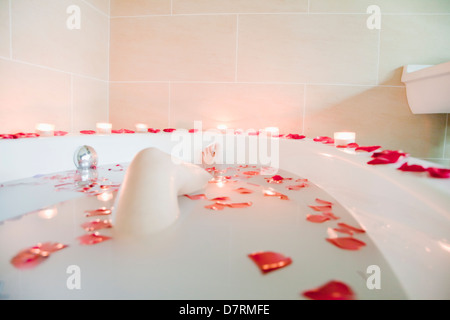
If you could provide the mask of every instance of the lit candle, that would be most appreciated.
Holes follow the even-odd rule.
[[[147,125],[142,123],[139,123],[135,125],[135,131],[138,133],[148,133],[148,127]]]
[[[334,142],[335,146],[343,146],[347,145],[351,143],[355,143],[355,133],[353,132],[335,132],[334,135]]]
[[[54,130],[55,126],[53,124],[39,123],[36,127],[36,133],[40,135],[41,137],[45,137],[54,136]]]
[[[265,132],[269,137],[274,136],[278,136],[279,134],[279,128],[277,127],[268,127],[264,129]]]
[[[220,125],[218,125],[217,128],[221,133],[226,133],[227,127],[226,125],[222,124]]]
[[[98,135],[99,134],[109,134],[111,133],[112,125],[111,123],[97,123],[96,126]]]

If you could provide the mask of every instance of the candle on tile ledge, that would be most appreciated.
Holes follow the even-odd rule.
[[[221,124],[217,126],[217,128],[221,133],[225,134],[227,130],[227,126],[223,124]]]
[[[351,143],[355,143],[355,138],[356,134],[353,132],[335,132],[334,135],[334,142],[335,146],[342,146],[347,145]]]
[[[111,134],[112,126],[112,124],[110,123],[98,123],[96,124],[97,134]]]
[[[277,127],[266,127],[264,130],[264,131],[267,135],[267,136],[271,137],[274,136],[278,136],[279,134],[279,128]]]
[[[135,126],[135,129],[136,133],[148,133],[148,126],[145,124],[141,123],[137,123]]]
[[[40,135],[42,137],[47,137],[54,136],[54,133],[55,125],[51,124],[44,123],[40,123],[36,125],[36,133]]]

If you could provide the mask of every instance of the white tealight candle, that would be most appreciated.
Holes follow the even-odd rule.
[[[36,125],[36,133],[40,135],[42,137],[47,137],[54,136],[54,132],[55,126],[52,124],[40,123]]]
[[[268,127],[264,129],[264,130],[267,135],[267,136],[272,137],[270,136],[275,136],[279,135],[279,128],[277,127]]]
[[[356,136],[354,132],[335,132],[334,135],[334,142],[335,146],[343,146],[347,145],[351,143],[355,143],[355,136]]]
[[[96,125],[98,135],[99,134],[111,134],[112,124],[110,123],[97,123]]]
[[[139,123],[135,125],[135,131],[138,133],[147,133],[148,131],[148,127],[147,125],[142,123]]]
[[[220,125],[218,125],[217,128],[221,133],[226,133],[227,127],[226,125],[222,124]]]

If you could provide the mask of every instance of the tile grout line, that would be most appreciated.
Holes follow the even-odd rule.
[[[302,130],[301,134],[304,135],[305,135],[305,126],[306,108],[306,99],[307,89],[307,85],[306,82],[303,86],[303,102],[302,119]]]
[[[74,102],[73,85],[73,75],[70,75],[70,110],[71,128],[71,132],[74,133],[75,133],[74,128]]]
[[[168,83],[168,128],[172,127],[171,126],[171,103],[172,87],[172,83],[170,80]]]
[[[110,122],[110,87],[111,83],[110,78],[110,66],[111,46],[111,0],[109,0],[108,3],[108,43],[107,62],[108,66],[107,67],[107,93],[106,102],[106,117],[109,123]]]
[[[447,136],[448,130],[447,132],[448,128],[449,122],[448,123],[449,113],[447,113],[446,122],[444,133],[444,138],[443,149],[443,153],[442,158],[445,159],[446,152]]]
[[[376,85],[379,85],[380,67],[380,61],[381,43],[381,27],[378,31],[378,40],[377,53],[377,57],[376,74]]]
[[[9,55],[11,60],[13,59],[13,55],[12,40],[12,0],[9,0],[9,13],[8,11],[9,17]]]
[[[237,83],[238,71],[238,52],[239,34],[239,14],[237,14],[236,17],[236,39],[235,48],[236,46],[235,55],[235,73],[234,82]]]

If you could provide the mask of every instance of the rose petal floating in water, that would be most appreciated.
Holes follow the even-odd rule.
[[[365,233],[366,231],[360,228],[354,227],[349,225],[345,223],[338,223],[338,226],[344,229],[347,229],[357,233]]]
[[[325,211],[329,211],[333,208],[332,207],[331,205],[325,205],[319,206],[309,205],[309,207],[316,211],[324,212]]]
[[[258,171],[244,171],[246,172],[241,172],[246,175],[251,175],[251,176],[255,175],[259,175],[261,173]]]
[[[356,148],[355,151],[361,151],[372,152],[382,147],[380,146],[360,146]]]
[[[85,245],[93,245],[111,239],[111,237],[100,235],[97,233],[93,233],[91,234],[86,234],[82,236],[78,237],[80,244]]]
[[[226,196],[222,196],[224,197],[216,197],[208,200],[215,201],[226,201],[230,200],[230,198]]]
[[[353,300],[356,298],[355,294],[351,288],[346,284],[342,282],[338,281],[332,280],[320,287],[302,292],[302,295],[307,298],[315,300]]]
[[[52,253],[67,247],[68,246],[60,243],[50,242],[40,243],[35,246],[25,249],[21,251],[10,260],[11,264],[15,267],[21,269],[31,268],[36,266],[45,260]]]
[[[225,205],[231,208],[241,208],[248,207],[252,205],[252,202],[245,202],[241,203],[226,203]]]
[[[283,183],[284,180],[292,180],[292,178],[283,178],[283,177],[279,175],[275,175],[269,178],[265,178],[268,183],[277,183],[275,184]]]
[[[183,196],[187,197],[192,200],[207,199],[206,195],[205,194],[201,194],[191,195],[186,194]]]
[[[450,169],[441,168],[433,167],[428,167],[427,170],[430,176],[434,178],[450,178]]]
[[[299,190],[308,186],[307,184],[303,183],[304,184],[294,185],[287,186],[285,187],[289,190]]]
[[[351,236],[353,235],[353,231],[349,229],[345,228],[333,228],[333,230],[338,232],[347,234]]]
[[[329,217],[325,215],[316,214],[312,215],[308,214],[306,218],[306,220],[310,221],[311,222],[318,223],[322,223],[326,221],[330,220],[330,217]]]
[[[252,190],[245,188],[241,187],[233,190],[241,194],[249,194],[253,193],[253,190]]]
[[[352,237],[340,237],[338,238],[327,238],[326,240],[329,242],[342,249],[349,250],[358,250],[362,247],[366,245],[364,242]]]
[[[277,192],[273,190],[263,190],[264,197],[265,196],[270,196],[277,197],[283,200],[289,200],[288,196],[285,195],[281,193]]]
[[[97,219],[97,220],[86,222],[81,225],[82,228],[89,232],[112,227],[111,221],[109,220],[103,220]]]
[[[205,208],[218,211],[219,210],[223,210],[226,206],[226,205],[216,202],[216,203],[209,205],[205,206]]]
[[[331,219],[335,220],[340,219],[340,218],[336,216],[331,212],[323,212],[322,214],[330,218]]]
[[[281,254],[276,252],[267,251],[265,252],[256,252],[248,255],[249,258],[252,259],[262,272],[265,273],[284,267],[292,263],[292,259]]]
[[[85,211],[86,215],[86,217],[96,216],[107,215],[111,214],[111,209],[101,208],[94,210],[87,210]]]
[[[423,172],[427,171],[427,169],[420,165],[414,165],[416,164],[410,165],[406,162],[396,169],[398,170],[408,172]]]
[[[317,203],[324,204],[324,205],[331,206],[333,203],[329,201],[324,200],[319,198],[316,198],[315,200]]]

